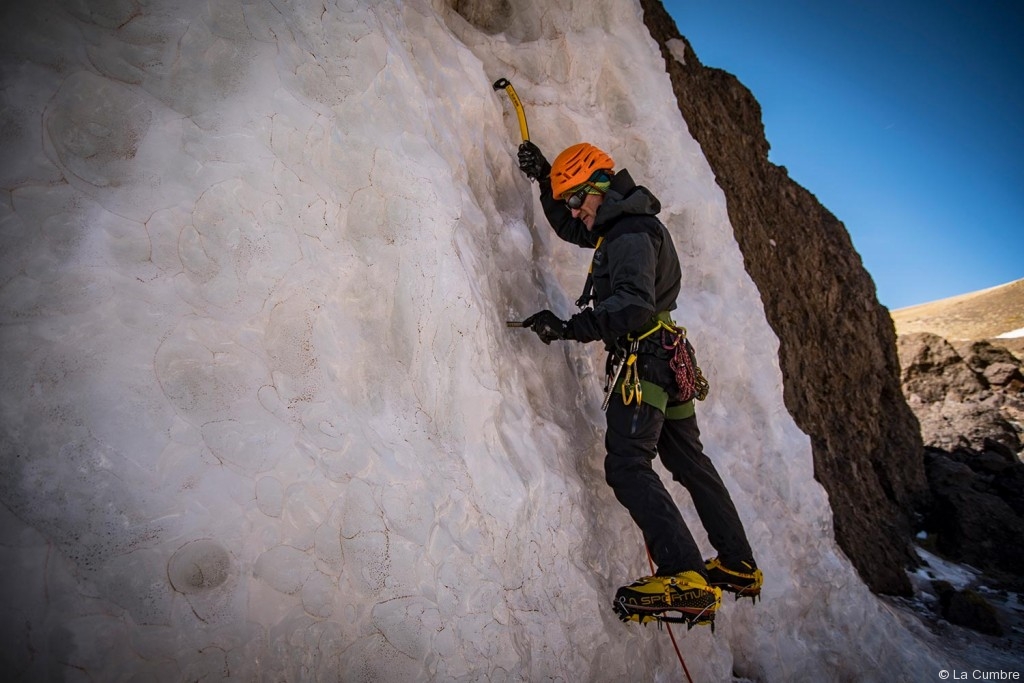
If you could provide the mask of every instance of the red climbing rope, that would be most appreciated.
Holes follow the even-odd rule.
[[[694,683],[684,659],[679,648],[670,624],[666,622],[664,624],[668,631],[671,641],[684,672],[689,683]],[[653,576],[656,572],[652,557],[648,548],[647,553],[648,562],[649,562],[651,573]]]

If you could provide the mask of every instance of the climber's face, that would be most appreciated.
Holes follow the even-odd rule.
[[[594,223],[598,209],[603,201],[604,195],[600,194],[588,194],[579,209],[571,209],[571,213],[574,218],[579,218],[585,225],[589,231],[593,230]]]

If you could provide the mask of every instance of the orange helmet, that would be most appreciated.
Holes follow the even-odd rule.
[[[553,197],[560,198],[568,191],[588,181],[594,172],[600,170],[610,171],[614,169],[614,161],[608,154],[589,143],[579,143],[564,150],[554,160],[550,174]]]

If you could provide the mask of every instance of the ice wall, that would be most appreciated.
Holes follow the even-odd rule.
[[[489,84],[509,76],[525,102],[533,139],[550,155],[584,138],[602,146],[661,198],[685,269],[677,319],[688,326],[713,389],[700,414],[706,447],[718,460],[768,579],[762,604],[725,602],[715,635],[698,628],[684,635],[688,667],[703,681],[742,675],[766,680],[887,679],[942,667],[859,581],[833,543],[827,499],[812,477],[809,445],[784,410],[775,342],[732,236],[721,192],[678,113],[660,56],[634,2],[458,2],[462,16],[442,2],[39,1],[3,8],[0,204],[0,384],[0,545],[3,669],[25,679],[162,680],[621,680],[676,680],[680,669],[664,631],[618,623],[609,606],[615,587],[649,572],[639,534],[602,482],[601,349],[571,344],[547,346],[502,322],[548,306],[567,316],[582,284],[588,255],[554,239],[514,158],[519,133],[508,103]],[[683,491],[678,499],[697,530]]]

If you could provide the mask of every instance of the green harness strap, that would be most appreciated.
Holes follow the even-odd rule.
[[[695,416],[695,407],[693,399],[689,401],[675,406],[669,407],[665,410],[665,415],[667,420],[680,420],[689,418]]]
[[[669,397],[665,389],[654,383],[641,379],[640,382],[642,389],[643,402],[655,408],[664,413],[667,420],[677,420],[689,418],[696,414],[693,400],[673,406],[668,406]],[[624,380],[620,379],[615,386],[615,392],[621,394],[621,388]]]

